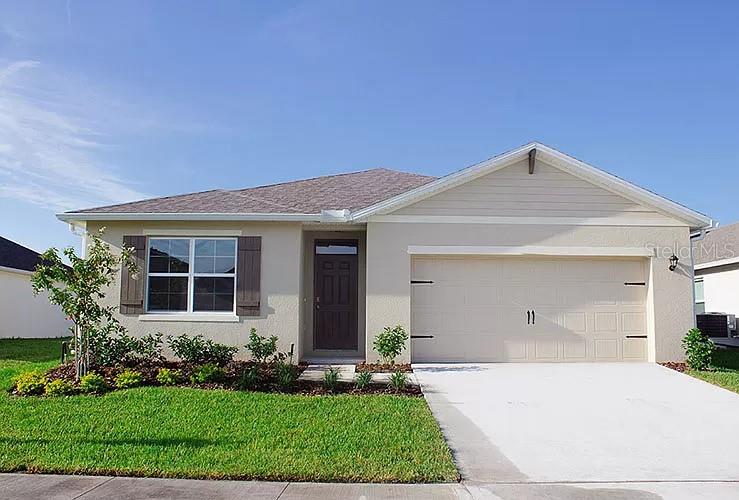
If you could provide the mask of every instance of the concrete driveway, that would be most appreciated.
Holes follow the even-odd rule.
[[[454,452],[463,477],[470,483],[497,483],[496,492],[505,484],[558,483],[682,482],[721,482],[722,490],[739,494],[739,416],[739,395],[654,364],[584,363],[580,364],[462,364],[414,365],[414,369],[435,415]]]

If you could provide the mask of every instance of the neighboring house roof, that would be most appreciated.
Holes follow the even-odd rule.
[[[701,269],[718,266],[732,264],[739,262],[739,223],[735,223],[730,225],[715,228],[711,230],[702,238],[694,240],[693,245],[693,255],[694,265],[696,269]]]
[[[434,177],[379,168],[364,171],[320,177],[237,190],[226,190],[220,189],[182,195],[165,197],[82,210],[77,213],[252,213],[315,214],[325,210],[351,210],[368,206],[432,181]]]
[[[57,216],[62,220],[71,222],[89,220],[173,220],[177,219],[260,220],[328,220],[347,222],[364,222],[373,215],[383,215],[503,168],[528,157],[531,151],[536,150],[536,158],[584,180],[683,222],[695,229],[710,227],[713,221],[706,216],[535,141],[467,168],[437,179],[432,177],[383,169],[377,169],[239,190],[216,190],[63,213]],[[323,216],[324,210],[337,212]]]
[[[24,271],[34,271],[37,265],[42,262],[39,253],[5,238],[0,237],[0,267]]]

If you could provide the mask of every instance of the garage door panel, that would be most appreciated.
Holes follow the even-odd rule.
[[[587,342],[585,338],[574,338],[562,341],[563,356],[565,359],[580,360],[585,360],[587,357]]]
[[[621,331],[628,333],[636,333],[645,331],[646,315],[642,312],[623,312],[621,315]]]
[[[596,339],[593,341],[595,360],[604,360],[615,361],[619,359],[619,339]]]
[[[450,259],[436,258],[414,259],[412,278],[432,280],[433,285],[413,285],[411,327],[413,334],[433,335],[434,339],[413,339],[412,344],[412,360],[417,361],[599,361],[644,360],[647,355],[647,338],[625,338],[646,336],[646,286],[625,286],[624,282],[641,282],[645,280],[646,264],[636,260],[576,259],[572,258],[552,259],[505,257],[468,259],[455,257]],[[527,311],[535,311],[535,323],[527,316]]]
[[[486,305],[488,306],[500,304],[499,291],[498,287],[489,285],[476,285],[472,284],[465,288],[464,302],[468,305]]]
[[[633,360],[642,360],[646,358],[647,354],[647,342],[645,338],[628,338],[623,340],[623,358]]]

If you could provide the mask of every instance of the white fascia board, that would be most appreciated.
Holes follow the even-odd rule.
[[[734,258],[725,259],[704,263],[694,265],[694,270],[700,270],[729,265],[735,264],[739,263],[739,256]]]
[[[226,213],[84,213],[62,213],[55,215],[59,220],[72,223],[79,221],[198,221],[312,221],[321,221],[321,214],[303,214],[261,213],[246,213],[242,214]]]
[[[373,215],[381,215],[414,203],[438,193],[496,171],[526,158],[530,150],[536,149],[538,154],[537,159],[585,180],[621,195],[637,203],[652,207],[663,213],[686,223],[692,229],[699,229],[712,226],[713,222],[711,218],[690,209],[626,181],[540,143],[533,142],[436,180],[432,182],[356,212],[352,215],[355,221],[362,220]]]
[[[419,215],[377,215],[368,217],[367,222],[433,224],[476,224],[527,225],[554,225],[577,226],[611,226],[634,227],[687,227],[686,223],[668,218],[657,219],[643,218],[638,219],[622,217],[587,218],[567,217],[535,217],[513,216],[451,216],[443,215],[439,216]]]
[[[643,247],[579,247],[557,246],[408,246],[407,252],[412,255],[478,255],[501,256],[549,256],[606,257],[651,257],[655,255],[653,251]]]

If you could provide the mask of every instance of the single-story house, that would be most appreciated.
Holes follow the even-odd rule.
[[[244,189],[219,189],[58,214],[60,220],[93,231],[106,226],[105,238],[113,247],[133,246],[143,272],[134,277],[125,271],[107,299],[120,306],[120,321],[133,333],[202,334],[227,344],[244,345],[251,326],[264,335],[278,335],[283,351],[294,345],[299,360],[358,358],[374,362],[373,339],[385,326],[403,325],[412,335],[402,361],[424,362],[475,361],[659,361],[682,359],[681,337],[694,325],[692,263],[690,259],[690,233],[713,225],[710,218],[539,143],[531,143],[441,178],[377,169]],[[675,249],[688,248],[687,256],[670,260]]]
[[[48,296],[44,291],[35,297],[29,277],[41,261],[39,253],[0,236],[0,338],[39,338],[62,337],[70,334],[69,328],[71,324],[58,306],[49,303]]]
[[[708,312],[718,312],[739,315],[739,222],[731,225],[714,228],[703,234],[697,233],[694,238],[693,251],[695,282],[695,309],[697,314]]]

